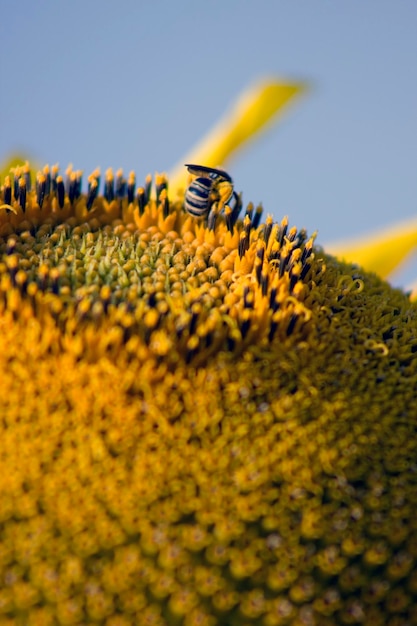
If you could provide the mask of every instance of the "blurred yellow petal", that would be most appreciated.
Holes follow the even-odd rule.
[[[28,157],[24,155],[15,153],[9,156],[4,159],[0,162],[0,178],[3,182],[5,176],[9,175],[12,170],[17,166],[22,166],[28,161]],[[32,160],[32,167],[34,164]]]
[[[326,251],[346,261],[359,264],[369,271],[373,271],[383,278],[387,278],[413,251],[417,246],[417,219],[412,219],[380,231],[374,235],[357,238],[325,246]]]
[[[294,97],[302,94],[306,89],[307,85],[303,83],[286,83],[275,80],[263,80],[252,86],[242,94],[232,108],[187,156],[180,160],[176,168],[169,175],[171,195],[186,187],[188,174],[183,163],[195,163],[213,167],[221,166],[239,149],[259,132],[269,127],[275,120],[277,116]]]

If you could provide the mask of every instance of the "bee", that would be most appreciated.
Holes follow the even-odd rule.
[[[185,164],[189,172],[196,177],[187,188],[185,196],[185,207],[186,211],[195,217],[206,217],[209,213],[216,202],[216,213],[220,212],[232,197],[238,202],[238,195],[234,190],[232,178],[225,171],[201,165],[189,164]]]

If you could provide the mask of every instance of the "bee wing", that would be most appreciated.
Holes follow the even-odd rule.
[[[214,180],[218,178],[231,182],[231,178],[225,171],[201,165],[193,164],[185,164],[189,172],[193,175],[200,177],[209,177]]]

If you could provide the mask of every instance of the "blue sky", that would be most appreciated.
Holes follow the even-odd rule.
[[[218,119],[243,89],[260,77],[273,76],[310,82],[310,93],[289,110],[279,124],[229,164],[228,169],[245,201],[262,202],[266,211],[278,218],[288,213],[291,223],[319,231],[319,243],[365,233],[415,215],[417,200],[417,2],[413,0],[255,0],[183,0],[123,1],[73,0],[69,2],[43,0],[2,1],[0,132],[0,158],[17,149],[48,163],[59,162],[63,169],[70,163],[88,173],[97,166],[134,169],[140,180],[149,172],[168,170],[180,160]]]

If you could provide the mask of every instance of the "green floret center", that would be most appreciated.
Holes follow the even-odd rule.
[[[313,239],[307,241],[306,232],[288,227],[286,218],[278,225],[270,219],[259,225],[260,211],[248,205],[244,219],[231,218],[227,211],[209,224],[186,215],[180,204],[169,204],[165,181],[157,181],[157,200],[152,202],[150,182],[135,195],[132,190],[114,193],[121,185],[110,187],[107,180],[104,197],[98,194],[98,179],[95,173],[89,180],[89,193],[85,196],[73,187],[78,179],[73,176],[67,196],[59,176],[47,186],[43,176],[39,177],[36,191],[16,198],[12,213],[4,213],[1,228],[4,234],[0,249],[4,263],[0,268],[6,292],[12,285],[24,300],[34,303],[34,310],[48,310],[64,333],[72,317],[84,328],[87,322],[119,327],[125,340],[137,336],[161,356],[176,350],[190,362],[196,356],[203,360],[218,349],[241,351],[253,341],[270,340],[277,334],[287,338],[296,330],[305,334],[310,313],[302,304],[311,284],[314,258]]]

